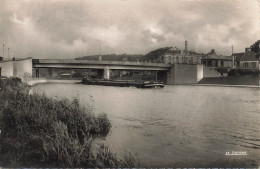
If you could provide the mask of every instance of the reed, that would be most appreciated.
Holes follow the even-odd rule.
[[[102,114],[95,116],[91,109],[81,107],[77,98],[72,101],[64,99],[55,100],[44,95],[37,94],[29,95],[29,87],[18,79],[0,79],[0,128],[1,132],[0,137],[0,166],[7,167],[136,167],[135,158],[131,155],[119,157],[115,154],[105,145],[93,146],[93,140],[98,137],[104,137],[110,132],[111,124],[106,114]]]

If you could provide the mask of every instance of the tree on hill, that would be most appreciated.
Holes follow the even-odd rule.
[[[257,55],[255,56],[259,57],[260,48],[259,50],[260,46],[259,48],[260,42],[260,40],[256,41],[253,45],[250,46],[251,50],[252,51],[256,53]]]

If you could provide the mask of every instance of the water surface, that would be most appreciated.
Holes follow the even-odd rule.
[[[128,87],[118,87],[96,86],[76,84],[39,84],[33,88],[37,93],[44,93],[50,97],[78,98],[83,106],[89,105],[93,107],[95,113],[100,113],[105,112],[109,117],[112,123],[112,128],[111,132],[104,140],[114,151],[119,152],[123,150],[128,150],[137,156],[140,160],[142,166],[169,166],[175,162],[182,161],[213,161],[217,159],[245,158],[260,162],[260,88],[254,88],[225,87],[203,86],[184,86],[180,85],[172,86],[166,86],[162,89],[140,89]],[[246,151],[248,156],[225,156],[226,151]]]

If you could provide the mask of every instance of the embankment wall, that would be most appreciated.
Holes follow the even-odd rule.
[[[194,65],[188,64],[174,64],[170,70],[167,75],[167,84],[195,84],[200,81],[203,77],[203,65],[197,64],[192,64]]]
[[[203,66],[203,76],[204,78],[209,77],[221,77],[221,74],[218,72],[213,68],[208,67],[204,65]]]
[[[198,84],[213,84],[230,85],[251,85],[258,86],[259,84],[259,76],[231,76],[227,77],[209,77],[203,78],[200,82],[199,80]]]

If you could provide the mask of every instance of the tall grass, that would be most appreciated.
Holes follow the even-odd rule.
[[[109,132],[111,128],[111,124],[106,114],[95,116],[91,109],[84,108],[79,105],[79,101],[75,99],[71,102],[65,99],[57,100],[38,94],[29,95],[29,86],[21,83],[19,79],[2,79],[0,83],[0,128],[1,132],[0,137],[0,165],[6,167],[136,167],[136,162],[133,156],[129,154],[120,158],[115,154],[105,145],[101,145],[93,151],[92,144],[94,138],[101,136],[106,136]]]

